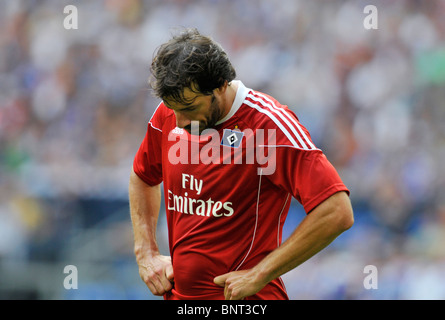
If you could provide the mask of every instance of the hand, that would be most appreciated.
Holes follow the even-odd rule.
[[[139,273],[142,279],[146,284],[150,290],[154,295],[160,296],[171,290],[173,286],[172,283],[174,279],[173,270],[170,256],[164,256],[159,254],[154,256],[149,259],[145,259],[142,263],[139,263]]]
[[[263,283],[258,281],[257,273],[253,271],[253,268],[248,270],[244,270],[231,272],[218,276],[214,278],[214,283],[224,288],[224,295],[226,300],[240,300],[248,296],[254,295],[264,287],[268,283]]]

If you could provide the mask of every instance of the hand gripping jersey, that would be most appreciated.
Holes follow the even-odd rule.
[[[292,111],[268,95],[247,88],[238,80],[238,87],[236,96],[231,109],[225,118],[220,120],[214,129],[205,130],[201,135],[193,135],[177,127],[174,113],[161,102],[149,122],[146,135],[135,157],[133,169],[141,179],[152,186],[163,182],[165,205],[169,236],[169,245],[174,272],[174,288],[163,298],[168,299],[224,299],[223,288],[213,284],[214,277],[232,271],[252,268],[281,244],[283,226],[293,196],[301,203],[308,214],[320,203],[340,190],[349,193],[336,171],[319,148],[315,147],[308,132]],[[272,281],[256,294],[245,299],[288,299],[283,282],[279,278]]]

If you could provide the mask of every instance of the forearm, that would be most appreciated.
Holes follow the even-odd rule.
[[[138,262],[148,256],[151,256],[159,253],[156,237],[156,231],[161,199],[161,192],[160,185],[154,186],[150,186],[145,183],[132,171],[129,184],[129,196],[130,212],[134,234],[134,251]]]
[[[341,233],[351,227],[354,221],[353,217],[352,208],[348,197],[345,192],[338,192],[323,202],[312,211],[295,230],[291,236],[279,247],[270,253],[252,269],[234,271],[218,276],[214,278],[214,283],[224,288],[224,295],[226,299],[237,300],[255,294],[271,281],[301,264],[324,248],[336,238]]]
[[[327,246],[344,231],[348,229],[353,224],[352,210],[349,205],[349,199],[345,199],[347,196],[343,193],[338,193],[332,200],[338,200],[338,203],[332,201],[322,204],[307,216],[286,241],[279,247],[263,259],[253,270],[257,274],[259,281],[266,284],[272,280],[290,271],[309,259]]]
[[[159,253],[156,237],[156,232],[161,200],[161,190],[160,185],[154,186],[149,186],[143,181],[132,171],[130,178],[129,189],[130,212],[134,233],[134,250],[139,268],[139,274],[150,290],[155,295],[162,295],[171,290],[174,277],[171,259],[169,256],[164,256]]]
[[[261,282],[267,283],[295,268],[319,252],[331,243],[340,233],[330,230],[326,230],[323,225],[311,224],[309,214],[302,223],[283,244],[267,256],[254,268],[259,277],[262,279]],[[317,230],[317,226],[322,228]]]

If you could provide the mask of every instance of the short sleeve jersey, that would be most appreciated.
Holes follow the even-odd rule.
[[[146,134],[135,157],[133,167],[136,174],[149,185],[157,185],[163,182],[164,197],[169,238],[169,246],[174,272],[174,289],[163,297],[169,299],[224,299],[223,288],[214,284],[213,280],[216,276],[232,271],[252,268],[281,244],[283,226],[293,197],[299,201],[308,215],[318,205],[336,192],[343,191],[350,193],[335,169],[320,149],[315,146],[308,131],[289,108],[268,95],[245,87],[241,81],[237,81],[238,87],[236,96],[230,111],[214,128],[205,130],[199,137],[177,127],[174,113],[161,102],[148,123]],[[288,299],[282,279],[276,278],[255,295],[246,299]]]

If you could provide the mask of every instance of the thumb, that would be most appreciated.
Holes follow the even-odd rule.
[[[225,287],[225,282],[229,274],[227,273],[222,275],[221,275],[214,278],[214,282],[217,286],[218,285],[222,287]]]
[[[174,279],[173,267],[170,265],[171,266],[167,266],[165,270],[165,274],[167,278],[171,283]]]

